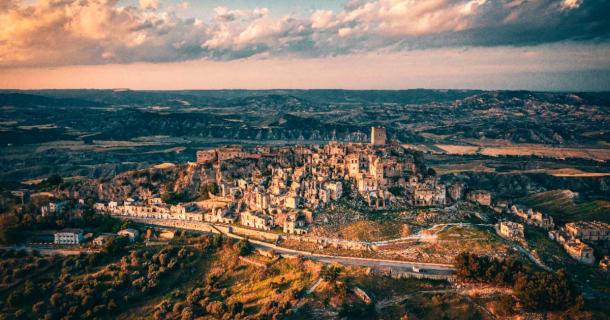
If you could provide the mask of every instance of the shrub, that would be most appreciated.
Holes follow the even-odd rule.
[[[322,279],[328,282],[333,284],[336,283],[340,275],[342,270],[340,267],[331,265],[330,266],[326,265],[324,265],[321,270],[320,275]]]
[[[251,244],[248,239],[243,239],[238,242],[237,246],[239,253],[240,256],[244,256],[248,255],[252,252],[253,248]]]

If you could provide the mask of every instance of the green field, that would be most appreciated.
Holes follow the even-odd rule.
[[[586,201],[580,200],[578,196],[568,190],[551,190],[534,194],[518,199],[518,202],[534,208],[543,212],[551,215],[556,219],[560,221],[569,221],[582,220],[586,221],[597,220],[608,223],[610,223],[610,201],[601,199]]]

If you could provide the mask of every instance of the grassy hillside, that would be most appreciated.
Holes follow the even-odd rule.
[[[597,220],[610,223],[610,201],[604,200],[581,200],[577,193],[567,190],[551,190],[534,194],[518,199],[519,202],[552,215],[556,220],[567,222],[569,221],[582,220],[588,221],[593,220]]]

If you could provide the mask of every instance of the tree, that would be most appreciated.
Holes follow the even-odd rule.
[[[243,309],[243,303],[242,303],[238,301],[232,303],[229,309],[230,313],[233,315],[240,313]]]
[[[219,301],[211,301],[206,307],[206,311],[211,314],[214,315],[219,316],[225,313],[227,308],[225,304]]]
[[[7,298],[7,305],[12,306],[10,307],[15,307],[19,305],[23,302],[23,295],[20,291],[14,290],[16,291],[11,292]]]
[[[209,194],[216,195],[220,192],[220,190],[219,186],[215,183],[207,183],[200,188],[200,194],[199,199],[204,200],[210,199],[209,198]]]
[[[43,301],[39,301],[32,306],[32,310],[36,315],[41,316],[44,314],[45,310],[45,304]]]
[[[56,186],[61,184],[62,182],[63,184],[63,178],[60,176],[56,174],[53,174],[43,181],[43,184],[47,186]]]
[[[194,319],[194,317],[192,309],[189,307],[185,307],[182,311],[181,315],[181,319],[184,320],[189,320]]]
[[[241,256],[245,256],[250,254],[252,252],[253,248],[251,244],[248,239],[243,239],[238,243],[237,247],[239,251],[239,255]]]
[[[342,270],[340,267],[331,265],[329,266],[326,265],[322,267],[320,274],[321,278],[329,283],[333,284],[337,284],[336,283],[340,275]]]
[[[110,299],[108,302],[107,307],[108,312],[114,312],[118,307],[114,299]]]
[[[19,222],[19,218],[13,214],[2,214],[0,217],[0,243],[5,244],[12,244],[20,242],[22,238],[21,226]]]
[[[117,256],[121,254],[125,251],[125,247],[127,246],[129,242],[129,238],[127,237],[117,237],[115,238],[110,240],[109,242],[104,249],[106,253],[112,256]]]
[[[63,295],[60,293],[55,293],[50,297],[49,301],[52,306],[56,308],[58,308],[60,305],[63,298]]]

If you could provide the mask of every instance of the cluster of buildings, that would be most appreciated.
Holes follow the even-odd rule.
[[[435,176],[426,176],[419,173],[412,153],[396,143],[388,143],[386,130],[382,127],[372,127],[370,143],[332,143],[322,146],[259,147],[246,151],[239,147],[227,147],[198,151],[197,163],[214,166],[216,182],[221,190],[220,196],[230,199],[231,203],[228,207],[204,213],[204,221],[227,223],[239,221],[242,225],[263,230],[279,227],[288,233],[304,234],[313,220],[311,211],[328,206],[348,192],[358,193],[371,208],[385,208],[400,202],[417,206],[441,206],[448,203],[446,186],[438,183]],[[230,159],[254,159],[266,166],[263,171],[256,167],[246,175],[238,178],[229,177],[221,170],[222,161]],[[452,194],[456,200],[462,197],[461,185]]]
[[[555,228],[555,224],[552,217],[549,215],[544,214],[540,211],[536,211],[530,208],[525,208],[521,206],[516,205],[512,205],[510,208],[511,213],[522,219],[525,223],[542,228],[546,230],[551,230]]]
[[[66,228],[61,230],[54,233],[54,244],[61,245],[79,245],[84,243],[86,237],[83,229],[77,228]],[[131,242],[135,241],[139,235],[138,230],[129,228],[121,230],[117,234],[111,233],[103,233],[94,238],[91,243],[96,246],[102,246],[106,245],[111,241],[117,237],[128,237]]]
[[[128,216],[140,218],[165,219],[193,221],[202,221],[203,217],[201,213],[195,205],[184,205],[180,204],[174,205],[165,204],[161,198],[157,196],[152,197],[139,201],[132,198],[128,198],[121,204],[115,201],[104,203],[94,203],[94,209],[99,212],[102,212],[120,216]]]
[[[578,222],[568,223],[556,230],[549,231],[549,237],[561,244],[569,255],[578,261],[585,264],[592,265],[595,263],[594,249],[585,242],[608,242],[610,239],[610,226],[609,224],[596,221],[588,222],[580,221]]]
[[[417,206],[442,206],[462,198],[463,186],[459,184],[448,187],[437,182],[436,177],[419,173],[412,153],[396,143],[388,142],[385,127],[371,127],[371,143],[349,143],[345,144],[333,142],[323,146],[261,147],[246,151],[239,147],[227,147],[197,152],[197,162],[214,166],[217,170],[216,181],[225,195],[239,195],[247,207],[257,210],[266,210],[270,208],[309,208],[314,209],[324,206],[337,199],[345,192],[357,191],[372,208],[384,208],[401,201]],[[259,170],[254,170],[251,175],[240,179],[229,179],[220,171],[221,161],[229,159],[257,159],[267,164],[268,172],[264,174]],[[472,193],[472,197],[477,202],[489,205],[491,201],[491,194],[481,191]]]
[[[127,200],[121,204],[115,202],[95,204],[95,210],[116,215],[143,218],[182,220],[229,224],[238,223],[244,226],[261,230],[280,228],[286,233],[305,234],[313,222],[313,211],[330,206],[346,194],[359,195],[370,208],[385,208],[397,205],[430,206],[443,206],[452,201],[458,201],[464,198],[464,187],[460,182],[447,187],[437,181],[436,175],[418,170],[424,165],[416,163],[414,153],[393,142],[388,142],[386,129],[382,127],[372,127],[370,143],[342,143],[332,142],[325,145],[272,147],[262,146],[246,149],[236,146],[197,151],[197,163],[208,170],[213,169],[214,182],[218,187],[219,192],[217,196],[227,204],[212,208],[199,208],[195,205],[166,205],[157,197],[151,197],[143,201]],[[469,200],[484,205],[491,205],[491,193],[483,191],[474,191],[467,194]]]
[[[605,243],[607,245],[610,238],[610,225],[598,221],[587,222],[581,221],[568,223],[558,229],[552,217],[543,213],[532,209],[517,205],[511,205],[509,211],[518,217],[527,224],[532,225],[547,230],[549,238],[556,241],[561,244],[568,254],[580,263],[591,265],[595,263],[594,249],[589,244],[595,242]],[[506,235],[512,232],[507,224],[506,229]],[[600,266],[604,265],[605,261],[601,261]]]

